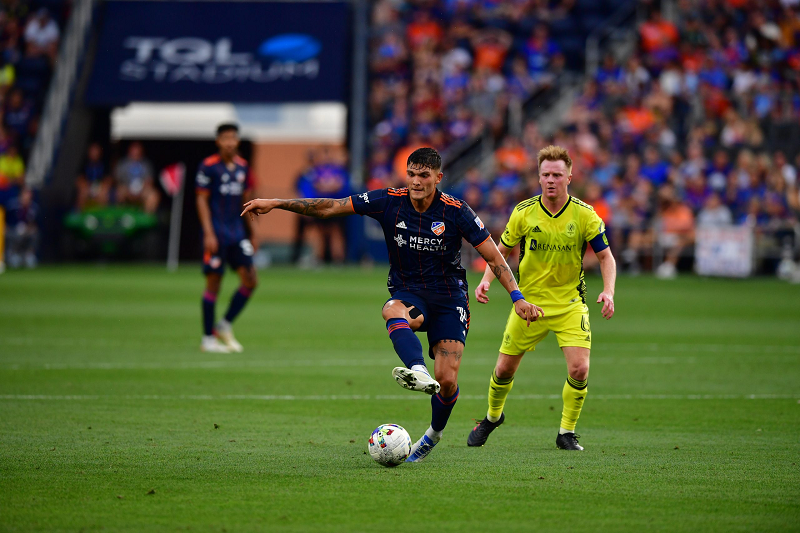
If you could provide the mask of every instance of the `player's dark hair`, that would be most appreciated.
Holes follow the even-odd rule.
[[[442,160],[440,155],[434,148],[424,147],[416,150],[410,154],[407,160],[407,166],[414,168],[429,168],[437,173],[442,168]]]
[[[233,131],[238,133],[239,129],[238,125],[234,123],[223,123],[218,126],[216,134],[218,136],[228,131]]]

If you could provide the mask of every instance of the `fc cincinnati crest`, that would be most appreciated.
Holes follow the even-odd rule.
[[[444,222],[433,222],[431,226],[431,229],[435,235],[440,236],[445,230],[445,226]]]

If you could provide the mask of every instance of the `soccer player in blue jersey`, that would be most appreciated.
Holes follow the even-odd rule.
[[[252,259],[255,247],[246,235],[244,224],[239,214],[243,200],[248,198],[252,187],[252,181],[247,162],[238,155],[239,136],[237,124],[221,124],[217,130],[216,142],[219,152],[205,159],[199,167],[196,179],[196,199],[198,214],[202,225],[204,254],[203,269],[206,279],[206,287],[202,300],[203,335],[201,345],[202,351],[219,353],[242,352],[242,346],[234,337],[231,325],[246,304],[257,284],[257,278]],[[238,273],[241,285],[231,299],[227,312],[215,325],[215,305],[226,263]]]
[[[439,441],[459,394],[457,377],[470,323],[466,273],[461,265],[460,250],[463,237],[479,251],[503,286],[510,294],[517,314],[529,324],[543,314],[541,309],[525,300],[506,262],[480,219],[466,203],[439,191],[436,186],[443,178],[441,157],[433,148],[419,148],[407,160],[406,188],[375,190],[339,199],[257,199],[246,203],[242,215],[249,212],[251,219],[277,208],[319,218],[325,218],[355,214],[370,216],[382,225],[390,258],[388,288],[391,296],[383,306],[382,313],[393,347],[405,366],[393,369],[393,377],[402,387],[431,394],[432,415],[430,427],[414,445],[407,461],[416,462],[426,457]],[[430,357],[434,358],[434,378],[430,374],[425,363],[422,346],[414,331],[427,331]]]

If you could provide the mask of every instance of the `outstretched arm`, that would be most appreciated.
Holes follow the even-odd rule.
[[[349,215],[354,213],[350,197],[339,199],[316,199],[312,198],[290,199],[254,199],[244,204],[243,217],[247,212],[253,220],[259,215],[268,213],[275,208],[317,218],[328,218]]]
[[[610,319],[614,314],[614,302],[616,271],[616,263],[609,247],[595,254],[600,264],[601,273],[603,280],[604,288],[598,297],[597,303],[603,303],[602,314],[603,318]]]
[[[487,270],[490,270],[512,297],[514,303],[515,311],[519,316],[527,321],[529,326],[531,321],[536,321],[540,316],[544,316],[543,310],[537,306],[526,301],[519,291],[518,286],[511,270],[508,266],[504,257],[492,239],[490,238],[475,248],[487,262]],[[484,279],[487,277],[485,272]],[[514,292],[517,296],[516,300]]]

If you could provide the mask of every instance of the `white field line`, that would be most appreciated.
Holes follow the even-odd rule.
[[[663,352],[681,352],[688,351],[713,353],[796,354],[800,355],[800,342],[796,345],[723,344],[689,343],[605,343],[601,341],[596,344],[595,349],[604,352],[622,351]],[[130,341],[114,338],[40,338],[32,336],[1,336],[0,345],[19,346],[83,347],[94,347],[103,348],[126,347],[131,345]],[[177,346],[181,344],[171,341],[165,341],[164,343],[148,342],[147,345],[162,345]],[[258,345],[253,347],[258,350]]]
[[[119,362],[35,363],[37,362],[0,364],[0,370],[155,370],[250,369],[333,367],[389,367],[395,362],[379,355],[372,359],[357,359],[293,360],[239,361],[228,360],[171,362],[141,362],[135,361]],[[690,357],[679,358],[646,356],[634,358],[619,358],[598,356],[595,361],[601,364],[636,364],[655,365],[696,364],[696,358]],[[529,354],[525,361],[525,366],[564,366],[564,360],[557,355],[541,357],[536,354]],[[496,359],[464,357],[461,365],[493,365]]]
[[[26,395],[19,394],[15,395],[0,395],[0,401],[98,401],[102,400],[117,401],[123,400],[142,401],[150,400],[163,401],[325,401],[350,401],[373,400],[404,401],[424,400],[429,402],[429,396],[420,394],[388,395]],[[761,400],[787,399],[800,400],[800,395],[763,394],[693,395],[643,395],[593,394],[591,400]],[[509,400],[561,400],[561,395],[518,394],[509,396]],[[462,394],[459,399],[468,400],[486,400],[486,395],[468,395]]]

